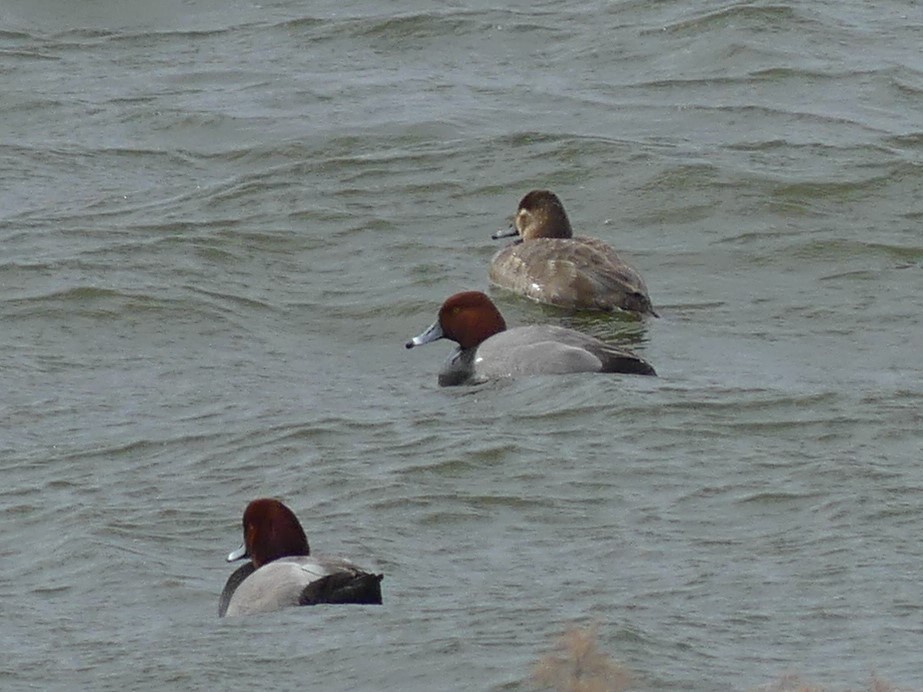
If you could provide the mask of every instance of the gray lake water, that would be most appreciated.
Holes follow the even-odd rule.
[[[906,689],[923,687],[923,366],[923,9],[913,2],[406,2],[3,0],[0,5],[0,512],[2,689],[199,689],[528,690],[534,663],[573,624],[598,623],[600,648],[635,672],[639,690],[742,690],[763,687],[791,672],[833,689],[862,688],[874,673]],[[559,193],[578,231],[608,240],[645,275],[660,320],[565,315],[494,291],[508,323],[566,323],[634,348],[657,367],[660,378],[585,376],[531,379],[452,391],[435,385],[448,342],[406,352],[402,343],[431,323],[442,299],[459,290],[485,288],[492,232],[506,224],[522,194],[539,186]],[[215,614],[246,502],[265,495],[280,497],[298,514],[316,551],[346,555],[385,574],[383,607],[297,609],[236,621]]]

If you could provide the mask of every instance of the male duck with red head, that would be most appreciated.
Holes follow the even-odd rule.
[[[494,379],[541,374],[564,374],[582,372],[621,373],[656,375],[654,368],[636,354],[577,331],[557,326],[535,325],[507,329],[504,319],[490,298],[481,292],[470,291],[455,294],[447,299],[440,309],[437,320],[424,332],[406,343],[407,349],[444,338],[457,342],[458,346],[439,374],[438,383],[443,386],[474,384]]]
[[[250,560],[230,575],[220,597],[219,617],[269,612],[290,606],[328,604],[381,604],[380,575],[369,573],[348,560],[337,558],[311,556],[306,536],[295,514],[280,501],[273,499],[257,499],[248,504],[243,516],[244,544],[227,557],[229,562],[245,558]]]

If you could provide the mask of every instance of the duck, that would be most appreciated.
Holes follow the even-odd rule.
[[[510,229],[501,229],[492,235],[493,240],[517,235],[517,240],[496,252],[490,262],[489,279],[492,284],[538,302],[575,310],[623,311],[638,315],[659,316],[653,308],[647,287],[640,274],[620,258],[611,246],[596,238],[574,235],[568,216],[560,199],[551,190],[535,189],[522,196]]]
[[[490,380],[540,374],[563,374],[583,372],[624,373],[657,376],[654,367],[634,353],[572,329],[551,325],[536,325],[508,328],[499,310],[487,295],[479,291],[467,291],[453,294],[443,303],[433,324],[419,335],[406,342],[405,347],[409,349],[444,338],[459,344],[438,375],[439,386],[477,384]]]
[[[382,604],[380,583],[384,575],[371,573],[344,559],[312,556],[305,532],[293,511],[277,499],[261,498],[248,503],[243,515],[243,545],[228,555],[227,562],[247,558],[247,562],[232,573],[226,582],[219,601],[219,617],[246,615],[276,611],[285,607],[326,604]]]

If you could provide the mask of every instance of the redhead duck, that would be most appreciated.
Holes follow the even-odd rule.
[[[623,261],[610,246],[598,239],[573,235],[569,219],[559,198],[549,190],[532,190],[521,199],[511,229],[495,232],[493,239],[519,235],[518,240],[498,251],[491,260],[488,277],[493,284],[540,302],[573,309],[591,309],[607,311],[621,310],[656,316],[645,284],[639,273]]]
[[[380,575],[368,573],[346,559],[311,557],[306,536],[295,514],[276,499],[257,499],[248,504],[243,516],[244,545],[227,556],[228,562],[244,558],[251,559],[229,576],[220,598],[219,617],[268,612],[290,606],[351,603],[358,604],[381,604]]]
[[[580,332],[558,326],[536,325],[507,329],[502,315],[485,293],[470,291],[455,294],[446,300],[439,311],[438,318],[428,329],[405,344],[408,349],[443,338],[455,341],[459,345],[439,374],[438,381],[441,386],[475,384],[491,379],[539,374],[563,374],[581,372],[626,373],[648,375],[656,375],[654,368],[637,355]]]

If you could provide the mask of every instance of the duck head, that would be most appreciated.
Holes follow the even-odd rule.
[[[483,292],[469,291],[455,294],[449,297],[440,308],[438,318],[428,329],[405,344],[408,349],[444,338],[457,342],[462,349],[474,348],[490,337],[505,330],[506,326],[504,319],[495,305]]]
[[[571,238],[573,234],[569,219],[559,198],[549,190],[532,190],[521,199],[515,216],[511,225],[508,229],[501,229],[492,235],[493,239],[515,236],[519,236],[521,240],[528,240],[538,238]]]
[[[295,514],[279,500],[264,498],[255,500],[249,503],[243,515],[243,546],[228,555],[227,562],[245,558],[250,558],[255,568],[282,557],[293,556],[305,556],[311,554],[306,536]]]

